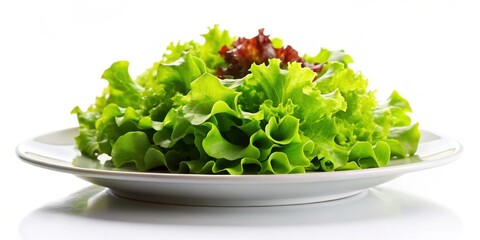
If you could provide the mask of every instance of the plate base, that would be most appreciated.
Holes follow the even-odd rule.
[[[205,199],[189,198],[188,196],[182,197],[175,197],[159,195],[151,195],[113,189],[109,189],[109,192],[115,196],[132,200],[163,204],[178,205],[195,206],[218,207],[255,207],[278,206],[308,204],[339,200],[355,196],[367,191],[367,189],[346,192],[335,194],[304,198],[271,199]]]

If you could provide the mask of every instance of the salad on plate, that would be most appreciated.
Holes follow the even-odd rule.
[[[395,91],[386,99],[381,101],[376,98],[375,91],[367,90],[368,80],[349,66],[354,60],[343,51],[332,51],[322,48],[317,55],[301,55],[290,45],[285,46],[280,38],[271,38],[260,29],[257,36],[250,38],[230,36],[229,32],[214,25],[203,37],[203,42],[194,41],[171,43],[162,58],[138,77],[134,78],[129,74],[127,61],[117,61],[104,71],[102,78],[108,81],[108,85],[94,103],[85,110],[77,106],[71,111],[78,116],[79,133],[75,140],[77,147],[82,154],[94,159],[105,157],[117,168],[133,168],[139,171],[155,171],[175,173],[208,174],[278,174],[301,173],[313,171],[335,171],[385,167],[392,159],[409,157],[415,154],[420,138],[418,123],[412,123],[410,116],[411,109],[408,101]]]

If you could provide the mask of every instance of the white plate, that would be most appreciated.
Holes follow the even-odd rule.
[[[298,204],[317,202],[339,199],[351,196],[371,187],[384,183],[407,173],[435,167],[449,163],[457,159],[462,151],[462,147],[456,140],[440,134],[422,130],[422,135],[416,156],[399,160],[392,160],[387,167],[368,169],[332,172],[314,172],[303,174],[265,175],[242,175],[236,176],[226,175],[185,174],[160,173],[115,169],[80,155],[74,145],[74,138],[77,134],[77,128],[58,131],[27,140],[19,145],[16,150],[18,156],[25,161],[34,165],[49,169],[73,174],[85,180],[98,185],[108,187],[116,195],[132,199],[155,202],[174,204],[216,206],[260,206]]]

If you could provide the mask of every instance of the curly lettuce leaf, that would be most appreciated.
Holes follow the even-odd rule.
[[[128,71],[128,62],[124,61],[120,61],[112,64],[110,68],[106,69],[101,77],[108,81],[108,85],[104,90],[102,95],[96,99],[96,103],[90,106],[87,111],[82,111],[79,107],[75,107],[71,112],[77,114],[77,118],[80,126],[79,134],[75,139],[80,151],[84,154],[90,157],[94,157],[102,152],[110,153],[111,148],[107,142],[109,137],[104,134],[103,128],[99,128],[99,120],[110,118],[112,110],[112,108],[105,109],[110,104],[121,107],[138,108],[142,101],[141,96],[142,88],[132,80]],[[116,134],[116,138],[121,134]]]
[[[231,46],[235,39],[229,35],[228,31],[219,29],[218,25],[214,25],[214,27],[209,29],[208,33],[201,35],[204,39],[204,44],[198,47],[198,55],[205,63],[208,72],[214,74],[219,66],[224,66],[225,62],[223,58],[218,54],[219,50],[224,46]]]
[[[150,147],[155,148],[150,142],[147,136],[144,132],[138,131],[133,131],[126,133],[120,137],[118,139],[113,146],[111,154],[113,164],[117,167],[121,167],[125,165],[130,163],[134,163],[136,168],[141,171],[145,171],[165,164],[165,158],[161,152],[157,151],[149,151]]]
[[[307,62],[314,63],[338,62],[339,62],[346,65],[352,63],[353,63],[353,58],[342,50],[333,51],[323,48],[322,48],[319,53],[315,56],[310,56],[306,54],[303,57]]]
[[[203,34],[204,44],[198,43],[193,40],[186,42],[172,42],[167,46],[166,51],[163,55],[161,60],[155,63],[148,69],[143,72],[136,80],[142,87],[154,81],[158,74],[157,69],[160,64],[170,64],[182,58],[188,52],[192,52],[197,56],[202,59],[206,67],[206,71],[213,74],[219,66],[225,65],[225,62],[218,53],[222,46],[231,46],[234,40],[234,38],[229,35],[228,31],[222,30],[216,24],[213,28],[209,28],[207,33]]]
[[[315,75],[313,71],[307,68],[302,68],[299,63],[290,63],[287,70],[281,69],[279,59],[270,59],[268,66],[264,64],[259,65],[253,64],[250,70],[251,74],[246,77],[241,88],[242,94],[241,103],[246,110],[255,111],[265,100],[270,100],[274,106],[278,106],[280,104],[286,104],[289,99],[293,101],[302,97],[304,88],[311,85],[311,79],[313,79]]]
[[[114,103],[122,107],[131,107],[136,108],[140,105],[141,99],[140,93],[144,90],[138,85],[134,82],[130,76],[128,69],[129,63],[126,61],[120,61],[115,63],[108,69],[103,73],[102,78],[108,81],[109,84],[104,94],[107,100],[106,103]]]
[[[191,84],[191,90],[185,98],[188,103],[183,106],[183,112],[186,119],[190,121],[191,124],[198,125],[204,122],[213,115],[220,112],[234,115],[239,115],[238,112],[237,99],[240,93],[233,90],[222,85],[218,78],[208,73],[201,76],[193,82]]]

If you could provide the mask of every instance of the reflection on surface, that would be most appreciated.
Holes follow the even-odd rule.
[[[461,223],[457,216],[448,209],[426,200],[400,192],[381,188],[371,189],[355,196],[335,201],[311,204],[268,207],[203,207],[168,205],[134,201],[117,197],[104,188],[96,186],[90,186],[71,195],[61,201],[50,204],[33,212],[24,219],[20,227],[21,236],[25,239],[152,239],[171,237],[178,239],[237,239],[266,239],[307,239],[328,237],[330,239],[362,238],[405,239],[452,239],[460,233]]]

